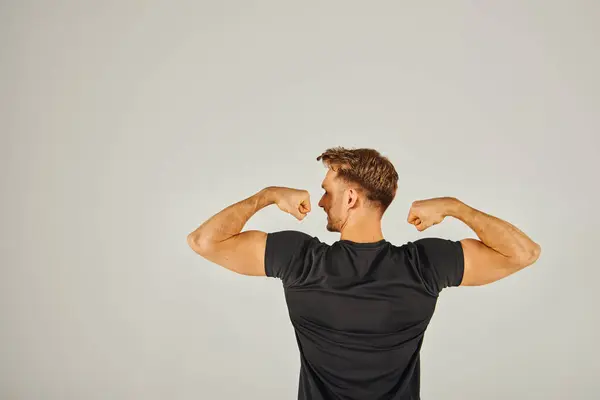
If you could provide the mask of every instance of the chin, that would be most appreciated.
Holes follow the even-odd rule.
[[[334,224],[330,216],[328,214],[327,220],[327,224],[326,229],[331,232],[338,232],[338,228],[337,230]]]

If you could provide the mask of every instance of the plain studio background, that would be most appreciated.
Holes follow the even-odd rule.
[[[445,289],[426,335],[422,356],[422,395],[424,399],[594,399],[600,394],[598,283],[598,173],[600,62],[598,48],[600,5],[595,1],[401,2],[162,1],[62,2],[2,1],[0,7],[1,256],[0,398],[5,399],[295,399],[300,363],[280,280],[240,276],[202,259],[187,246],[186,235],[215,213],[271,184],[309,189],[314,212],[301,223],[272,206],[258,213],[245,229],[299,229],[332,244],[340,235],[325,231],[326,215],[317,205],[326,168],[314,158],[329,146],[373,147],[392,159],[400,175],[398,196],[383,220],[384,236],[397,245],[429,235],[461,240],[475,234],[453,218],[420,234],[405,221],[412,200],[453,195],[475,207],[513,222],[543,246],[542,258],[532,267],[487,287]]]

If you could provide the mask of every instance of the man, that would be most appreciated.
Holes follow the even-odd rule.
[[[540,255],[540,246],[511,224],[470,207],[454,198],[446,197],[417,201],[412,204],[407,221],[421,231],[441,222],[447,216],[455,217],[471,227],[479,238],[454,241],[437,238],[425,238],[397,246],[385,240],[381,228],[381,217],[396,195],[398,176],[391,162],[375,150],[336,147],[327,150],[318,157],[329,168],[321,186],[325,191],[318,204],[327,213],[327,230],[341,233],[340,240],[331,245],[324,244],[317,238],[298,231],[289,230],[270,233],[253,230],[242,232],[242,228],[253,214],[272,203],[302,221],[312,210],[308,191],[281,187],[269,187],[252,196],[225,209],[211,218],[188,236],[188,242],[193,250],[208,260],[241,274],[276,277],[282,280],[290,316],[295,332],[301,358],[298,399],[419,399],[420,373],[419,355],[425,331],[433,314],[439,293],[446,287],[484,285],[501,279],[534,263]]]

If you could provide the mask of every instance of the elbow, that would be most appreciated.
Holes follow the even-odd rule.
[[[541,254],[541,246],[537,243],[534,242],[534,253],[537,261],[537,259]]]
[[[516,264],[521,268],[524,268],[533,264],[538,260],[541,254],[541,247],[538,243],[533,242],[531,247],[518,256],[516,260]]]
[[[187,237],[187,243],[189,247],[196,251],[197,246],[198,242],[196,237],[192,234],[189,234]]]
[[[542,247],[537,243],[533,242],[531,247],[528,252],[528,264],[526,265],[530,265],[536,262],[542,253]]]
[[[531,252],[531,264],[535,263],[539,258],[541,254],[541,246],[537,243],[533,242],[534,245]]]
[[[206,246],[203,242],[199,236],[192,233],[187,236],[187,243],[190,248],[195,252],[200,255],[206,253]]]

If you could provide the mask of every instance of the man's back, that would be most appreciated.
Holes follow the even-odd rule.
[[[439,292],[446,286],[459,286],[463,273],[463,256],[460,242],[438,239],[424,239],[397,247],[384,240],[372,243],[357,243],[342,239],[330,246],[313,237],[297,231],[282,231],[268,234],[264,265],[267,275],[282,278],[290,317],[294,328],[301,357],[301,366],[298,399],[418,399],[420,382],[419,353],[426,328],[433,314]]]
[[[392,166],[371,150],[348,151],[342,148],[327,153],[327,162],[338,161],[345,175],[336,181],[338,169],[330,169],[322,185],[325,191],[318,205],[328,213],[327,230],[341,233],[341,240],[330,246],[313,237],[298,231],[283,231],[268,233],[256,230],[240,231],[254,213],[272,203],[301,220],[311,211],[309,191],[280,187],[270,187],[221,211],[188,236],[188,243],[199,255],[240,274],[276,277],[283,281],[289,311],[296,335],[302,362],[299,391],[299,399],[419,399],[419,354],[425,330],[432,316],[439,292],[448,286],[481,286],[500,280],[536,262],[541,253],[541,247],[515,226],[506,221],[473,208],[453,197],[441,197],[412,202],[407,221],[421,232],[451,216],[463,222],[473,230],[479,239],[467,238],[458,241],[430,238],[395,246],[384,240],[368,243],[370,238],[383,238],[380,217],[395,195],[397,176]],[[367,205],[377,198],[380,206]],[[385,191],[379,186],[383,182],[387,185]],[[354,166],[345,166],[349,159]]]

